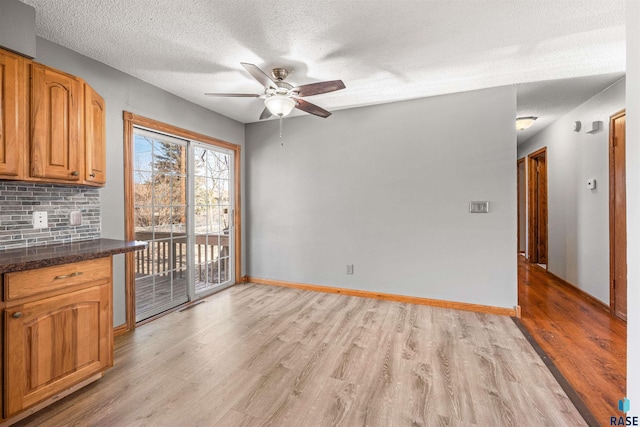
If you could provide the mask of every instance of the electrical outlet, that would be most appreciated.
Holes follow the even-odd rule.
[[[350,264],[346,265],[346,274],[352,275],[353,273],[354,275],[354,266],[353,264]]]
[[[36,229],[48,228],[48,223],[47,212],[45,211],[34,211],[33,214],[33,228]]]
[[[70,213],[69,224],[72,226],[78,226],[82,224],[82,216],[81,211],[71,211]]]

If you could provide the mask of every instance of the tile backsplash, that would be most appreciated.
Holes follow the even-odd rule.
[[[29,246],[85,240],[100,237],[100,205],[98,188],[63,186],[46,184],[0,181],[0,250]],[[33,211],[46,211],[48,218],[48,228],[34,229],[32,223]],[[70,225],[70,213],[78,210],[81,214],[81,225]]]

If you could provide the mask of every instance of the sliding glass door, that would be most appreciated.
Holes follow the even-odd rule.
[[[230,234],[232,216],[231,202],[233,198],[231,182],[233,163],[232,152],[227,152],[202,144],[194,144],[194,230],[194,242],[193,247],[194,255],[195,295],[201,295],[219,287],[223,287],[231,281],[234,268],[231,256],[232,241]]]
[[[148,242],[147,249],[135,253],[135,278],[136,322],[140,321],[234,283],[233,249],[234,243],[231,231],[233,188],[233,152],[208,145],[142,129],[134,128],[134,157],[133,174],[135,239]]]

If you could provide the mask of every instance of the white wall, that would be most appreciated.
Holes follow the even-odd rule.
[[[631,415],[640,416],[640,313],[637,308],[640,301],[640,246],[640,108],[638,101],[640,97],[640,25],[640,2],[634,1],[626,1],[627,59],[627,74],[628,80],[626,94],[627,99],[634,101],[628,103],[626,113],[626,145],[627,177],[626,181],[627,197],[627,270],[628,275],[627,290],[628,311],[627,318],[627,395],[631,402]]]
[[[255,277],[513,308],[517,303],[516,252],[516,137],[513,123],[516,111],[515,90],[512,86],[339,111],[327,119],[308,116],[284,119],[284,149],[279,146],[277,120],[246,125],[248,238],[248,274]],[[474,200],[490,200],[491,212],[487,214],[469,214],[468,203]],[[354,264],[355,275],[345,275],[346,264]]]
[[[107,238],[124,239],[123,117],[124,110],[240,145],[244,144],[244,125],[240,123],[198,106],[108,66],[41,38],[37,38],[37,56],[34,60],[82,78],[104,97],[106,103],[107,119],[107,185],[100,191],[102,211],[102,237]],[[124,256],[119,255],[114,258],[114,325],[125,324]]]
[[[548,204],[548,271],[592,295],[608,305],[609,297],[609,117],[625,107],[625,81],[623,79],[559,119],[518,147],[518,157],[521,158],[542,147],[547,147]],[[587,134],[585,128],[593,121],[602,121],[603,129],[596,134]],[[595,178],[598,186],[595,190],[587,189],[587,179]],[[573,132],[574,121],[581,121],[583,126],[580,132]]]

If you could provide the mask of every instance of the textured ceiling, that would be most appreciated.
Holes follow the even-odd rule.
[[[625,70],[624,0],[505,1],[483,0],[454,1],[352,0],[329,1],[305,0],[23,0],[36,8],[38,35],[116,68],[195,103],[244,123],[256,121],[263,108],[259,100],[247,98],[213,98],[204,96],[203,92],[236,92],[261,93],[261,86],[240,66],[240,62],[254,63],[266,71],[276,66],[290,67],[289,83],[302,84],[342,78],[348,89],[306,99],[332,111],[347,108],[504,85],[621,72]]]
[[[532,127],[517,133],[517,143],[521,144],[568,112],[574,109],[598,93],[609,87],[623,77],[625,73],[612,73],[601,75],[518,84],[517,89],[517,117],[533,116],[538,118]]]

